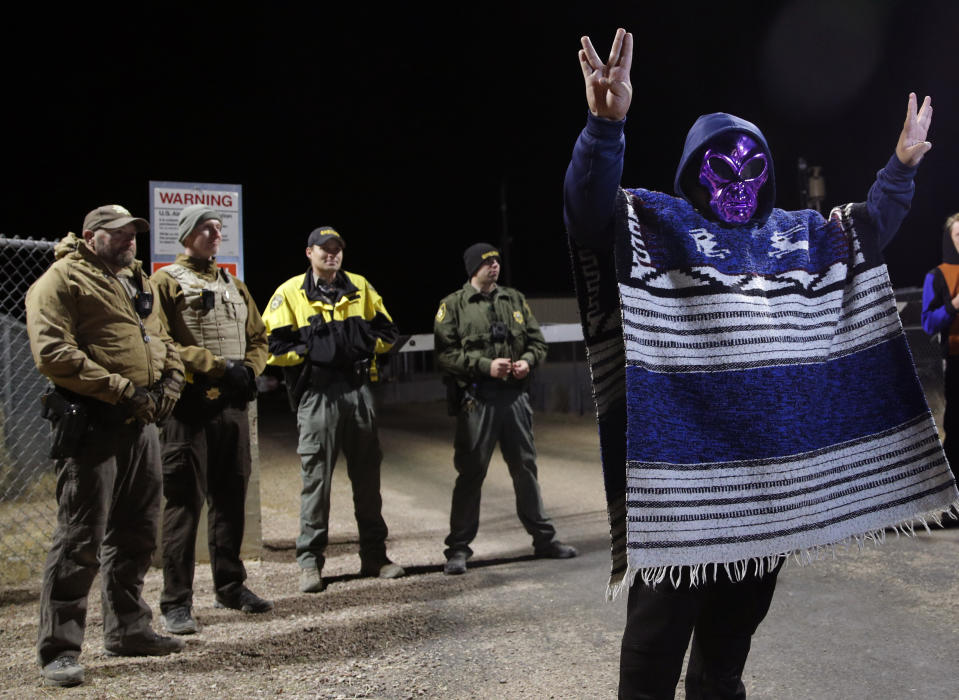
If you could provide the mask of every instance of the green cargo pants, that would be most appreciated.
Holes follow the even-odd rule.
[[[301,458],[302,481],[300,531],[296,546],[297,560],[301,568],[315,567],[321,571],[325,560],[324,554],[328,541],[328,526],[333,468],[341,449],[345,456],[348,475],[352,483],[354,510],[359,532],[361,561],[379,563],[386,560],[385,545],[388,530],[381,513],[380,470],[382,455],[379,443],[372,394],[367,384],[356,387],[345,381],[336,380],[322,389],[307,388],[300,401],[297,413],[299,434],[298,453]]]
[[[523,526],[532,537],[534,549],[542,549],[555,538],[555,529],[544,511],[537,476],[536,455],[532,427],[532,411],[527,393],[520,388],[504,385],[500,388],[486,382],[486,389],[469,404],[464,405],[457,417],[454,445],[454,463],[457,473],[452,499],[449,536],[445,540],[447,557],[457,551],[473,554],[469,546],[478,532],[482,485],[495,447],[498,442],[512,479],[515,493],[517,514]]]

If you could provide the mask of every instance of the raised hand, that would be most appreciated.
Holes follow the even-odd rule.
[[[629,74],[631,66],[633,42],[632,34],[620,28],[614,38],[608,61],[604,64],[599,58],[589,38],[585,36],[581,37],[582,49],[578,52],[585,82],[587,99],[590,111],[596,116],[616,121],[624,119],[631,103],[632,91]]]
[[[931,149],[932,145],[926,138],[931,122],[933,109],[930,96],[926,96],[921,107],[917,110],[917,97],[915,93],[910,93],[908,98],[906,118],[896,148],[896,155],[903,164],[914,167],[919,163],[925,154]]]

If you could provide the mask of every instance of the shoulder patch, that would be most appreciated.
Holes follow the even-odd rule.
[[[282,294],[276,294],[273,298],[270,303],[270,309],[275,311],[277,309],[283,304],[284,299]]]
[[[446,315],[446,311],[447,311],[445,302],[442,302],[436,314],[435,318],[437,322],[441,322],[445,319]]]
[[[513,310],[513,317],[516,322],[521,324],[524,323],[524,319],[523,314],[519,310],[515,310],[514,312]]]

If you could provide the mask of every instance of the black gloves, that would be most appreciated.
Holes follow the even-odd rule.
[[[155,399],[147,389],[140,387],[136,387],[132,396],[124,398],[118,404],[125,409],[142,424],[146,425],[156,421],[157,405]]]
[[[247,401],[251,401],[256,398],[256,386],[255,377],[252,368],[239,361],[233,360],[228,360],[222,379],[225,384],[230,388],[232,394]]]

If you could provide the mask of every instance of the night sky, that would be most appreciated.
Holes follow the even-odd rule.
[[[633,2],[595,3],[450,3],[430,12],[411,2],[386,10],[347,10],[349,3],[252,4],[146,3],[128,11],[60,10],[37,4],[9,17],[0,33],[4,78],[4,150],[0,233],[53,239],[80,229],[84,213],[103,203],[119,203],[148,218],[149,180],[243,184],[246,279],[262,308],[278,283],[306,269],[305,238],[316,225],[333,224],[347,240],[344,267],[370,278],[405,333],[429,332],[438,300],[465,281],[461,251],[478,240],[504,245],[504,218],[509,234],[505,275],[530,296],[570,295],[572,290],[562,219],[562,180],[573,142],[585,121],[586,105],[577,54],[581,34],[590,34],[603,57],[618,25],[636,36],[624,185],[669,190],[687,129],[702,112],[729,111],[759,124],[772,147],[781,208],[799,207],[797,157],[824,168],[828,206],[863,199],[875,173],[894,151],[909,90],[934,96],[933,149],[921,166],[912,213],[886,254],[895,286],[916,286],[939,259],[941,223],[959,207],[953,171],[959,160],[958,4],[949,1]]]

